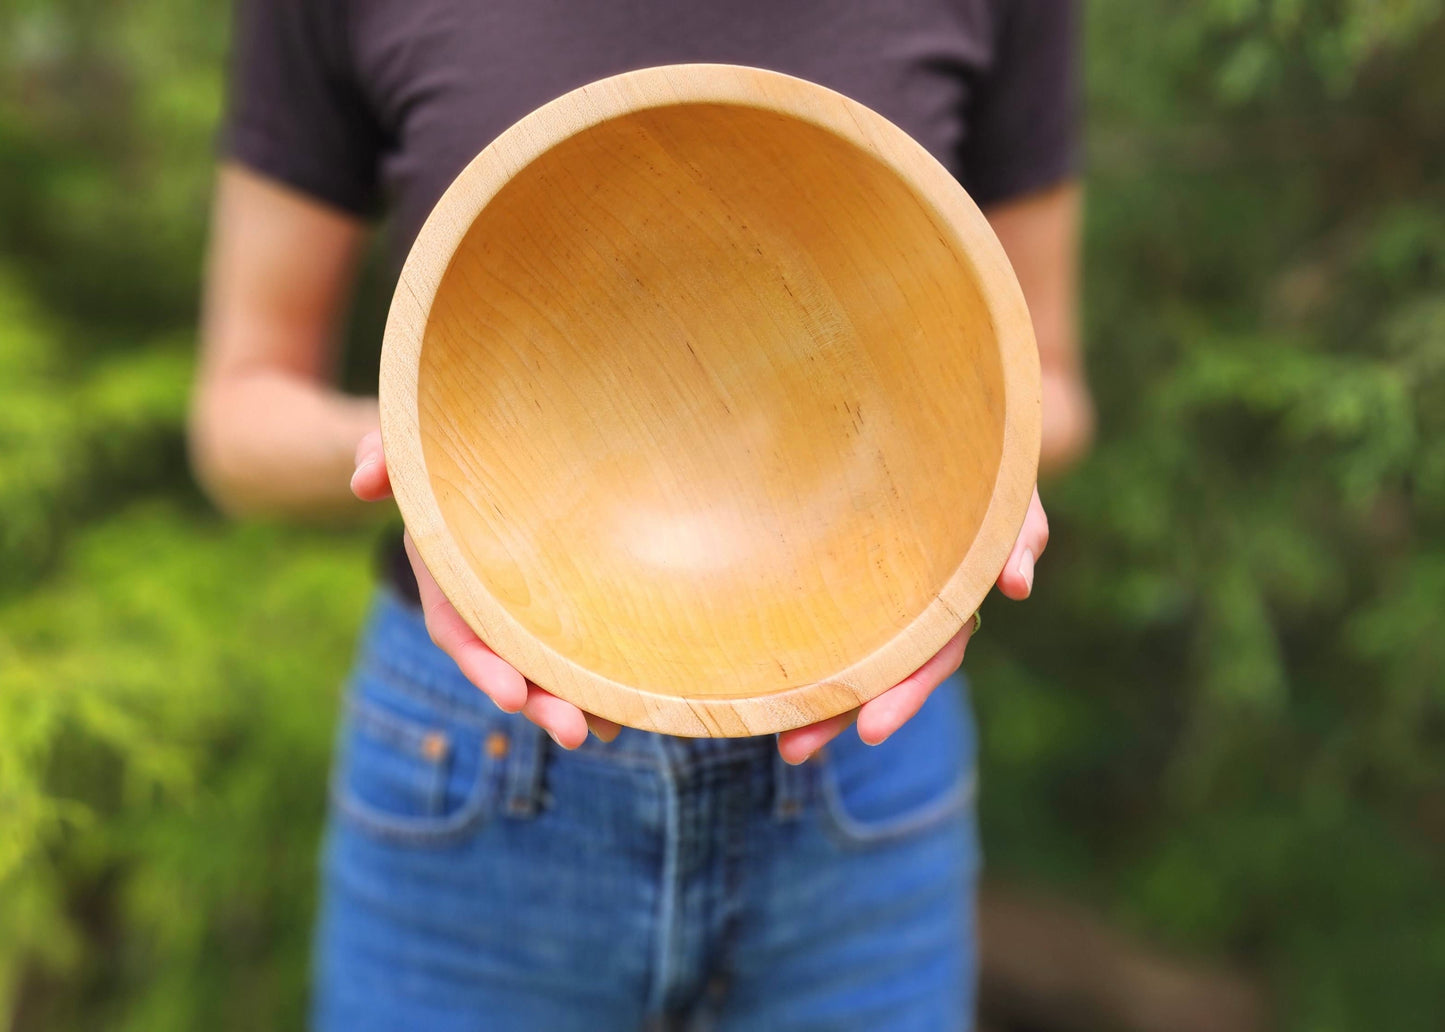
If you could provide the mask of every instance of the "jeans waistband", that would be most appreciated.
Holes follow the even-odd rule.
[[[389,673],[399,689],[416,694],[451,718],[505,731],[510,741],[506,776],[507,808],[521,816],[533,812],[538,804],[547,756],[558,748],[541,730],[520,715],[502,713],[488,697],[463,676],[454,662],[431,641],[421,610],[387,586],[379,588],[364,635],[360,658],[363,665]],[[611,744],[592,735],[573,753],[612,762],[659,769],[674,777],[687,777],[688,771],[732,763],[772,766],[773,806],[776,816],[784,821],[800,814],[811,791],[811,769],[787,765],[776,752],[776,735],[728,739],[682,738],[624,727]]]

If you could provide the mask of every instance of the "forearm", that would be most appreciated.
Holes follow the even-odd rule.
[[[1062,473],[1084,457],[1093,442],[1095,426],[1095,409],[1082,368],[1076,364],[1051,364],[1041,348],[1042,437],[1040,457],[1040,473],[1045,476]]]
[[[190,450],[196,477],[219,507],[234,514],[300,517],[333,517],[364,512],[348,487],[357,445],[379,422],[376,399],[346,396],[332,387],[335,346],[367,228],[359,218],[323,205],[287,186],[241,166],[224,165],[217,178],[199,338],[200,352],[189,429]]]
[[[1081,211],[1081,192],[1077,184],[1069,183],[997,207],[986,213],[1014,267],[1031,314],[1040,357],[1043,417],[1040,468],[1045,475],[1061,472],[1084,456],[1093,440],[1094,408],[1087,384],[1081,352],[1078,323],[1078,251]]]
[[[1095,414],[1083,363],[1078,315],[1079,271],[1074,253],[1065,258],[1049,262],[1045,268],[1032,270],[1030,287],[1037,301],[1033,306],[1035,330],[1040,356],[1042,385],[1043,433],[1040,462],[1041,470],[1046,475],[1062,472],[1082,458],[1093,442]],[[1069,188],[1061,233],[1068,241],[1078,241],[1080,204],[1078,188]],[[1076,243],[1055,246],[1076,247]]]
[[[220,509],[238,515],[334,518],[362,514],[364,508],[352,495],[348,487],[358,441],[379,423],[376,399],[346,395],[317,382],[283,371],[264,368],[198,384],[192,409],[189,435],[192,461],[198,480]]]

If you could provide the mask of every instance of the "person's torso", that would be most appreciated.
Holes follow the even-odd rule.
[[[966,134],[970,83],[987,69],[993,58],[996,6],[988,0],[735,0],[730,3],[684,3],[677,0],[624,0],[610,3],[569,0],[355,0],[348,6],[347,43],[356,83],[387,141],[380,172],[392,217],[392,253],[398,266],[429,211],[458,172],[497,135],[533,109],[578,86],[625,70],[671,63],[714,62],[753,65],[806,78],[852,97],[898,124],[955,173]]]

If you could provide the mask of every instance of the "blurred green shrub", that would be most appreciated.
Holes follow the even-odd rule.
[[[1287,1029],[1438,1029],[1445,1017],[1445,660],[1445,195],[1445,28],[1438,0],[1176,0],[1151,6],[1094,0],[1089,9],[1090,158],[1087,341],[1103,422],[1098,452],[1078,473],[1046,488],[1056,539],[1028,607],[991,603],[988,631],[969,656],[983,726],[986,842],[994,871],[1069,888],[1177,949],[1230,959],[1269,977]],[[18,0],[0,9],[0,1013],[21,1029],[297,1027],[301,1019],[315,855],[335,697],[367,595],[367,536],[226,525],[208,512],[185,477],[181,432],[226,24],[211,4]],[[359,368],[374,355],[375,318],[360,326]]]
[[[294,1028],[301,1024],[316,849],[336,697],[369,590],[368,537],[227,525],[209,512],[188,483],[182,436],[225,29],[224,11],[189,0],[142,5],[21,2],[0,9],[0,1026],[30,1029]]]
[[[259,528],[230,530],[183,506],[159,502],[132,505],[74,535],[63,566],[41,586],[0,606],[0,811],[5,814],[0,849],[0,963],[21,1028],[241,1029],[297,1027],[330,733],[337,692],[367,589],[367,571],[354,542]]]
[[[1438,3],[1214,0],[1146,15],[1136,4],[1094,2],[1089,27],[1091,113],[1086,336],[1103,425],[1098,450],[1079,472],[1044,490],[1057,536],[1028,607],[990,610],[989,632],[969,655],[985,739],[984,835],[993,868],[1083,891],[1127,921],[1182,949],[1219,953],[1269,976],[1286,1029],[1439,1029],[1445,1017],[1445,679],[1445,118],[1445,30]]]

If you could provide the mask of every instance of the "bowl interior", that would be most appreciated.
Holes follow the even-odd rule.
[[[1003,450],[1004,386],[995,331],[969,259],[943,219],[892,168],[848,140],[799,118],[737,104],[681,103],[615,117],[571,136],[519,170],[477,215],[440,282],[426,325],[418,372],[418,420],[427,474],[443,521],[480,585],[533,637],[594,674],[661,695],[727,698],[765,695],[826,680],[899,635],[936,598],[968,551],[989,504]]]

